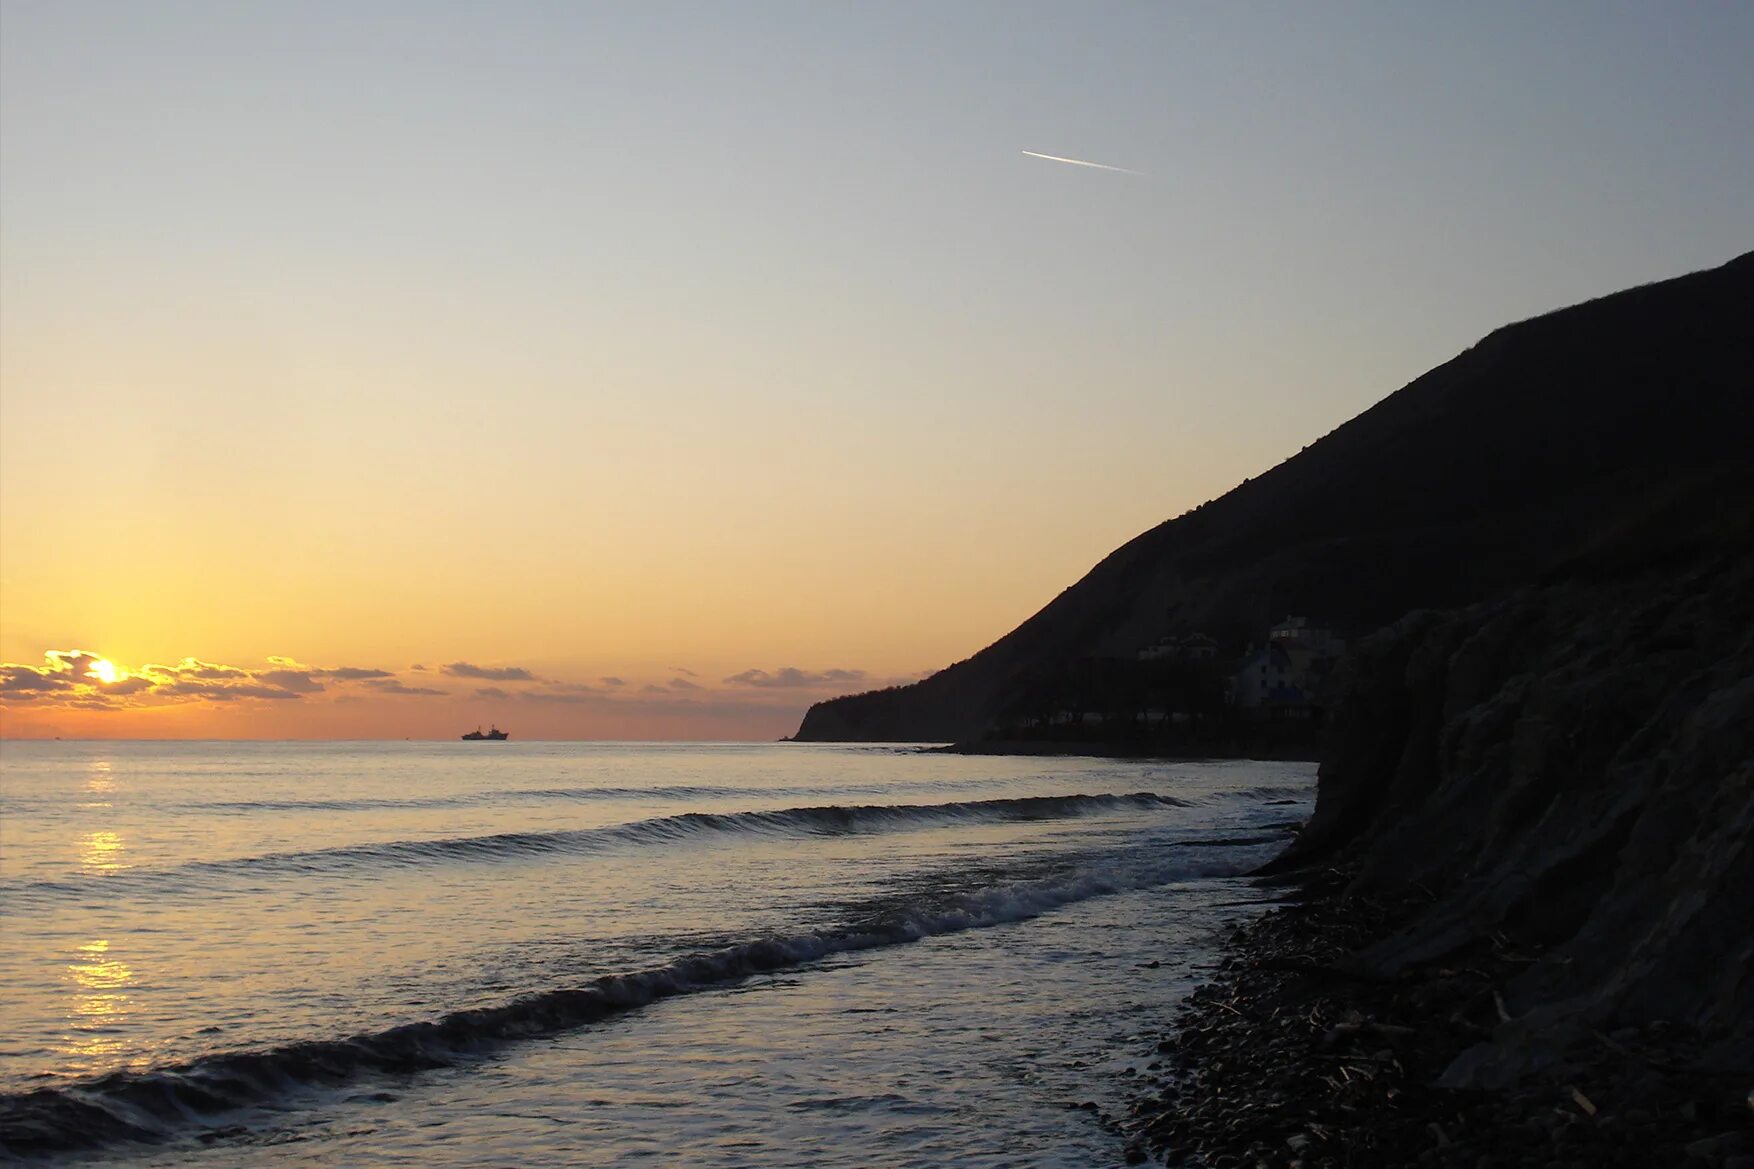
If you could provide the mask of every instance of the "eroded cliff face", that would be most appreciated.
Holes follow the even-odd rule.
[[[1357,890],[1424,887],[1438,899],[1408,927],[1357,955],[1360,966],[1385,974],[1441,960],[1496,932],[1535,958],[1502,992],[1511,1021],[1451,1066],[1445,1080],[1456,1085],[1496,1085],[1556,1059],[1567,1044],[1596,1030],[1665,1021],[1699,1029],[1710,1064],[1754,1069],[1754,552],[1754,507],[1735,493],[1694,539],[1604,570],[1592,564],[1564,579],[1460,610],[1414,613],[1357,646],[1347,666],[1335,737],[1322,765],[1317,809],[1295,848],[1275,867],[1358,861]]]

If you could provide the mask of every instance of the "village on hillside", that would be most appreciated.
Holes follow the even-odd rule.
[[[1086,657],[1023,681],[1010,715],[988,738],[1013,741],[1118,742],[1163,741],[1193,745],[1221,740],[1291,741],[1308,738],[1319,729],[1332,706],[1335,669],[1347,643],[1336,631],[1305,616],[1289,615],[1252,641],[1227,651],[1217,639],[1203,632],[1171,633],[1139,648],[1129,657]]]

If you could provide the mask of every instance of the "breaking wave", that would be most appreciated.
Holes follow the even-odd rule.
[[[739,812],[691,812],[605,827],[382,842],[196,862],[168,868],[125,870],[100,876],[34,881],[0,887],[11,912],[55,904],[69,897],[204,892],[222,888],[230,881],[280,874],[306,876],[465,861],[492,862],[559,854],[586,854],[620,848],[668,844],[716,835],[783,837],[888,832],[957,823],[1047,820],[1113,812],[1188,806],[1175,798],[1142,791],[1130,794],[1021,797],[933,804],[839,805]]]
[[[857,793],[879,794],[896,791],[951,791],[958,788],[988,786],[991,781],[983,778],[972,780],[941,780],[863,785],[799,785],[780,787],[689,785],[558,787],[492,790],[451,795],[309,799],[274,799],[207,801],[183,805],[180,811],[256,813],[266,811],[360,811],[487,806],[502,807],[511,802],[593,802],[619,800],[682,801],[724,798],[765,798]]]

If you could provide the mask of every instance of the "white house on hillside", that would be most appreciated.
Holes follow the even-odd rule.
[[[1285,620],[1273,626],[1269,633],[1269,641],[1283,644],[1288,648],[1297,647],[1317,657],[1337,657],[1344,649],[1345,643],[1329,629],[1310,625],[1306,617],[1288,616]]]
[[[1266,644],[1248,654],[1230,680],[1230,698],[1236,706],[1289,717],[1312,715],[1312,704],[1344,647],[1344,641],[1325,628],[1312,626],[1307,618],[1291,616],[1271,628]]]
[[[1304,693],[1302,673],[1292,655],[1282,643],[1270,642],[1247,656],[1231,679],[1231,699],[1235,705],[1246,709],[1301,708],[1308,704]]]

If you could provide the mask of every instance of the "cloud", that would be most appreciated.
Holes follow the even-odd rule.
[[[257,681],[279,688],[299,693],[314,693],[326,690],[324,683],[315,680],[312,675],[313,671],[302,669],[280,669],[257,673],[254,676]]]
[[[317,672],[287,657],[272,657],[268,660],[278,668],[258,671],[186,657],[175,665],[147,664],[138,674],[152,683],[148,695],[153,698],[188,699],[228,702],[243,698],[274,700],[297,699],[306,694],[323,692],[327,687],[312,676]]]
[[[196,679],[210,681],[248,678],[249,672],[241,668],[202,661],[193,657],[186,657],[174,666],[148,664],[142,668],[142,674],[168,676],[184,679]]]
[[[41,664],[0,663],[0,702],[30,705],[32,709],[139,710],[203,702],[242,707],[259,702],[356,703],[372,697],[443,697],[456,694],[483,701],[598,707],[640,714],[667,712],[731,717],[732,713],[774,709],[772,704],[793,701],[810,691],[866,681],[864,671],[841,669],[810,671],[796,667],[745,670],[724,682],[759,692],[738,700],[686,667],[674,667],[672,677],[647,684],[608,674],[588,683],[541,677],[528,667],[480,665],[466,661],[396,671],[359,665],[313,665],[287,655],[269,656],[264,665],[239,666],[187,656],[168,664],[152,663],[129,671],[117,663],[116,681],[107,684],[90,671],[103,657],[80,649],[47,652]],[[427,672],[475,682],[452,690],[419,683]]]
[[[93,665],[105,659],[100,655],[81,650],[61,651],[51,650],[44,655],[48,665],[47,670],[58,672],[68,672],[78,679],[89,678],[93,681],[99,680],[88,673]]]
[[[776,711],[788,710],[786,706],[777,703],[769,696],[708,691],[701,697],[677,694],[661,686],[645,687],[648,696],[630,695],[624,698],[603,699],[604,708],[620,714],[669,718],[744,720],[754,717],[772,720]]]
[[[340,667],[311,667],[291,657],[270,655],[267,661],[284,671],[295,671],[312,679],[319,678],[342,682],[392,678],[395,674],[385,669],[346,666]],[[268,672],[254,672],[258,678],[266,677]]]
[[[450,676],[492,681],[537,681],[536,676],[530,671],[521,667],[484,667],[460,661],[442,666],[442,672]]]
[[[256,698],[272,700],[295,700],[303,697],[299,693],[269,685],[246,683],[210,682],[193,678],[155,685],[152,691],[153,696],[200,698],[217,702],[229,702],[241,698]]]
[[[761,688],[814,688],[835,687],[865,682],[866,671],[851,669],[829,669],[818,672],[805,671],[795,667],[783,667],[771,673],[760,668],[752,668],[723,679],[728,684]]]
[[[382,669],[354,667],[335,667],[310,671],[314,677],[324,678],[337,681],[354,681],[393,678],[392,672]]]
[[[363,684],[382,693],[410,696],[445,696],[451,692],[441,689],[407,685],[399,680],[391,679],[368,680]]]
[[[83,650],[52,650],[45,653],[43,664],[0,663],[0,701],[93,710],[142,709],[202,701],[229,703],[245,700],[287,701],[324,693],[334,686],[364,685],[381,693],[407,695],[443,695],[447,691],[403,685],[389,669],[357,666],[311,666],[284,655],[269,656],[267,669],[216,663],[188,655],[173,664],[150,663],[131,671],[105,666],[105,674],[116,679],[108,683],[92,671],[105,657]]]
[[[587,689],[583,690],[563,690],[525,691],[515,695],[515,699],[529,702],[574,704],[604,702],[609,701],[603,696]]]
[[[486,687],[475,689],[474,694],[478,697],[496,700],[508,700],[528,702],[574,704],[604,702],[609,701],[606,695],[588,684],[551,681],[539,689],[513,691],[509,692],[502,687]]]
[[[286,686],[256,677],[248,670],[187,657],[174,665],[150,664],[133,673],[119,675],[110,683],[92,673],[92,666],[107,659],[84,650],[53,650],[45,652],[43,667],[8,662],[0,666],[0,699],[12,702],[42,701],[46,704],[95,710],[180,702],[201,699],[227,703],[243,697],[275,700],[296,699],[313,684],[298,671],[287,671]]]
[[[78,683],[66,673],[19,664],[8,663],[0,667],[0,693],[34,696],[45,693],[77,689]]]

